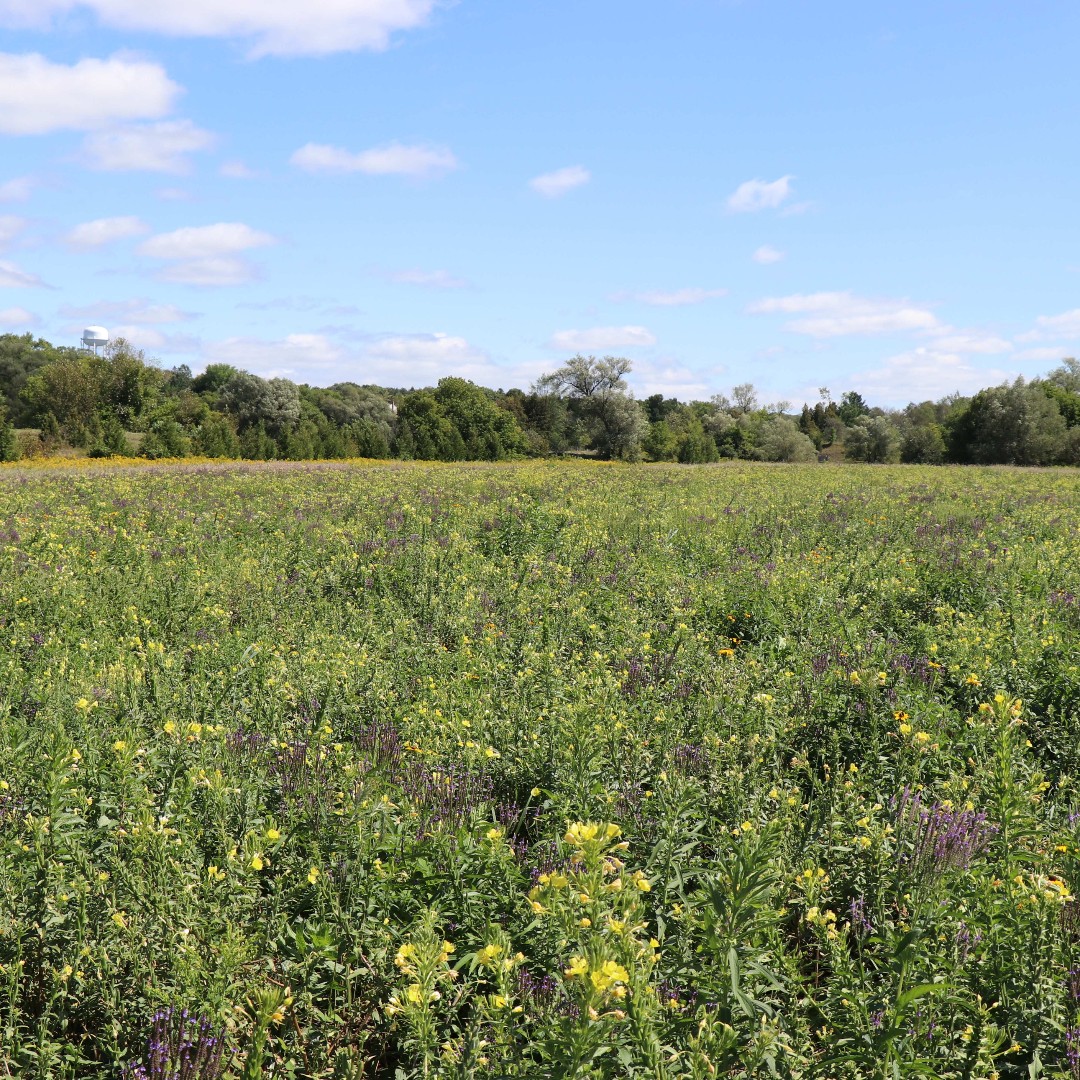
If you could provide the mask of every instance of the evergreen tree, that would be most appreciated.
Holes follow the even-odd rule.
[[[378,424],[369,419],[362,419],[352,423],[346,431],[351,444],[351,450],[352,456],[364,458],[383,459],[390,457],[390,448],[382,429]]]
[[[678,457],[679,449],[679,438],[666,421],[660,420],[650,424],[649,431],[644,440],[643,449],[646,455],[653,461],[674,461]]]
[[[53,453],[63,443],[63,433],[59,423],[54,413],[48,410],[41,421],[39,436],[43,451],[47,454]]]
[[[89,456],[97,458],[118,456],[125,457],[132,456],[132,449],[122,425],[115,415],[108,415],[104,420],[100,420],[88,429],[86,447]]]
[[[278,446],[276,442],[268,433],[264,422],[260,420],[246,428],[240,436],[240,456],[245,459],[252,460],[275,460],[278,456]]]
[[[144,439],[139,451],[139,456],[153,459],[186,457],[189,451],[190,444],[181,425],[174,419],[168,416],[154,422]]]
[[[9,462],[17,460],[20,456],[18,441],[15,432],[14,427],[9,417],[6,405],[0,404],[0,462]]]
[[[241,445],[233,426],[225,415],[212,411],[205,417],[195,433],[193,445],[195,453],[206,457],[217,458],[236,458],[241,456]]]

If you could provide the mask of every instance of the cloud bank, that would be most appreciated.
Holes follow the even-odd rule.
[[[17,27],[46,27],[71,12],[92,12],[102,24],[126,31],[147,31],[176,36],[229,38],[247,42],[250,57],[322,55],[345,51],[386,49],[393,33],[422,27],[436,7],[436,0],[307,0],[302,4],[291,0],[0,0],[0,24]]]

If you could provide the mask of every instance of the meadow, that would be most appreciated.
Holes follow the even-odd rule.
[[[0,469],[0,1076],[63,1078],[692,1078],[1080,1077],[1080,613],[1080,474],[1074,471],[870,466],[621,466],[585,462],[508,465],[206,465]]]

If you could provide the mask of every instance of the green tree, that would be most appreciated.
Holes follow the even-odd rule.
[[[103,422],[109,417],[115,418],[122,428],[137,429],[152,411],[158,397],[164,373],[147,362],[141,350],[134,349],[122,338],[111,342],[104,356],[68,350],[42,366],[26,382],[21,394],[36,417],[41,418],[49,411],[55,416],[65,435],[75,444],[86,443],[86,433],[95,431],[95,417]]]
[[[614,391],[625,392],[627,388],[624,376],[632,370],[632,362],[626,358],[585,356],[578,354],[573,357],[563,366],[537,380],[536,388],[539,393],[566,394],[571,397],[587,399],[601,393]]]
[[[816,403],[812,411],[814,424],[821,433],[821,441],[819,445],[822,448],[832,446],[843,432],[844,423],[839,414],[836,404],[832,401]]]
[[[363,418],[351,423],[345,431],[351,446],[352,455],[363,458],[385,459],[390,457],[390,446],[383,427],[371,419]]]
[[[566,400],[555,394],[534,392],[522,396],[521,404],[525,419],[524,428],[530,452],[537,456],[544,456],[551,453],[560,454],[579,445],[578,426]]]
[[[512,413],[496,405],[489,392],[462,378],[449,377],[441,379],[433,394],[444,415],[456,429],[464,444],[466,460],[500,460],[510,456],[521,456],[527,452],[527,442]]]
[[[842,395],[840,404],[837,409],[837,413],[845,425],[851,425],[860,417],[869,414],[870,410],[861,394],[856,391],[848,391]]]
[[[821,449],[823,442],[823,435],[814,418],[814,412],[808,405],[804,403],[801,413],[799,423],[799,428],[814,444],[817,449]]]
[[[410,392],[404,397],[399,412],[399,420],[407,426],[412,455],[422,460],[460,461],[466,458],[466,447],[460,433],[447,416],[439,400],[428,390]]]
[[[737,413],[748,414],[757,410],[759,405],[758,393],[752,383],[744,383],[733,387],[731,409]]]
[[[596,422],[593,446],[603,458],[630,461],[640,461],[644,438],[648,428],[647,420],[638,402],[630,394],[617,390],[605,390],[590,397],[585,404],[586,414]]]
[[[297,424],[301,416],[301,402],[299,389],[295,383],[282,378],[266,380],[247,372],[237,372],[220,388],[215,406],[234,418],[241,432],[260,423],[270,436],[279,436]]]
[[[317,426],[310,420],[304,419],[294,428],[285,430],[280,438],[281,453],[282,459],[295,461],[312,460],[322,456],[319,452],[319,434]]]
[[[194,452],[205,457],[218,458],[237,458],[241,456],[241,445],[233,426],[224,414],[217,412],[209,412],[196,430],[193,441]]]
[[[1061,366],[1050,372],[1047,376],[1047,380],[1074,394],[1080,394],[1080,361],[1074,358],[1065,358]]]
[[[180,394],[191,390],[194,380],[190,367],[186,364],[181,364],[165,372],[166,379],[162,391],[171,396]]]
[[[30,334],[1,334],[0,339],[0,405],[4,405],[13,424],[16,428],[33,426],[37,417],[34,407],[22,395],[28,381],[44,366],[61,358],[79,355],[77,350],[55,346],[42,339],[36,339]]]
[[[17,460],[20,456],[18,443],[13,425],[8,414],[6,405],[0,404],[0,462],[9,462]]]
[[[89,457],[100,458],[117,456],[126,457],[132,456],[132,448],[122,425],[116,415],[111,414],[100,420],[94,416],[95,423],[88,430],[85,444]]]
[[[753,455],[760,460],[772,462],[810,462],[816,460],[817,452],[811,440],[801,432],[795,422],[786,416],[774,415],[767,418],[762,424]]]
[[[43,451],[47,454],[53,453],[61,446],[63,439],[62,430],[54,414],[49,410],[41,420],[39,435]]]
[[[946,446],[941,425],[934,423],[909,425],[902,436],[900,451],[900,460],[905,463],[914,464],[939,464],[944,460],[946,453]]]
[[[171,416],[165,416],[153,422],[145,436],[139,450],[139,456],[151,459],[172,458],[180,458],[189,455],[190,443],[182,427],[176,419]]]
[[[679,436],[665,420],[659,420],[650,424],[648,433],[644,439],[643,448],[646,455],[653,461],[673,461],[677,459],[679,450]]]
[[[207,395],[213,398],[237,375],[241,372],[233,366],[225,363],[209,364],[202,373],[193,380],[192,388],[196,393]]]
[[[955,461],[982,464],[1048,465],[1060,460],[1065,452],[1067,426],[1057,403],[1035,386],[1029,386],[1020,378],[1013,383],[982,390],[966,403],[959,404],[947,423],[946,436],[950,458]]]
[[[565,395],[577,400],[583,417],[590,423],[592,444],[601,457],[628,460],[640,460],[648,423],[644,412],[629,392],[625,379],[626,374],[632,370],[632,362],[625,358],[606,356],[600,359],[593,356],[576,355],[564,365],[538,380],[535,391],[542,394]]]
[[[898,461],[900,457],[900,436],[893,422],[887,416],[870,416],[864,415],[857,418],[848,429],[844,437],[845,457],[854,461],[878,464],[884,464]]]
[[[264,422],[260,419],[247,427],[240,436],[240,456],[245,459],[252,460],[275,460],[279,455],[279,449],[276,440],[268,433]]]
[[[84,432],[90,431],[99,417],[104,402],[107,365],[105,357],[82,354],[76,354],[56,359],[39,369],[26,383],[21,395],[38,418],[50,413],[54,416],[66,437],[77,446],[85,441]]]
[[[678,445],[677,456],[680,462],[686,464],[698,464],[715,462],[720,457],[713,436],[707,432],[699,418],[690,411],[687,416]]]
[[[643,403],[648,421],[652,424],[664,421],[670,415],[679,411],[682,407],[676,398],[666,398],[660,393],[652,395],[645,399]]]
[[[1051,399],[1056,402],[1068,428],[1072,428],[1080,425],[1080,393],[1056,382],[1045,380],[1034,384]]]
[[[132,430],[140,428],[154,406],[166,377],[160,368],[148,362],[143,351],[134,347],[123,338],[117,338],[107,345],[105,356],[107,362],[104,372],[101,409],[115,416],[122,427]]]

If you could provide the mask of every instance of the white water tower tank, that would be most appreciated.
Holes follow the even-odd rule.
[[[86,328],[83,332],[81,340],[85,348],[92,351],[97,354],[99,350],[105,347],[110,340],[108,331],[104,328],[99,326],[91,326]]]

